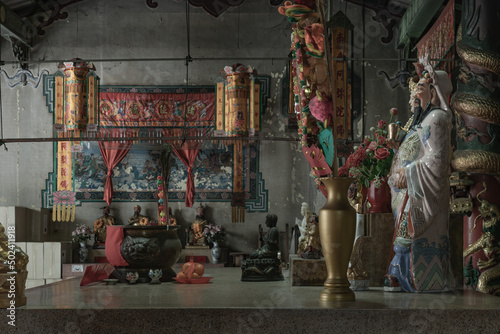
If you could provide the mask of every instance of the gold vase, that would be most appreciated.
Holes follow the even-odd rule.
[[[327,270],[327,278],[324,284],[324,289],[320,295],[320,301],[351,301],[355,300],[355,296],[352,290],[349,288],[350,284],[347,277],[347,269],[353,246],[356,228],[356,212],[349,203],[347,194],[349,186],[354,180],[351,178],[342,178],[338,177],[328,178],[320,178],[327,190],[328,196],[327,201],[323,208],[319,211],[319,226],[321,243]]]

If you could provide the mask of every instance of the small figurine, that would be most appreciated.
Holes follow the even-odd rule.
[[[141,210],[141,208],[139,205],[135,205],[134,208],[134,215],[129,218],[128,221],[129,225],[137,226],[144,225],[148,225],[149,221],[149,219],[145,216],[140,214]]]
[[[204,246],[208,247],[207,241],[203,233],[205,227],[208,223],[204,216],[205,208],[202,204],[196,209],[196,215],[195,219],[191,225],[191,227],[187,230],[188,240],[188,246]]]
[[[173,214],[172,213],[172,209],[173,208],[169,207],[169,224],[170,226],[174,226],[177,225],[177,220]]]
[[[304,252],[305,250],[306,228],[310,218],[311,214],[308,203],[303,201],[301,209],[301,213],[303,217],[302,221],[300,225],[298,225],[300,233],[300,236],[298,240],[298,248],[297,253],[300,254]]]
[[[150,279],[151,277],[151,282],[150,280],[149,284],[161,284],[160,279],[162,276],[162,270],[160,269],[150,269],[149,274]]]
[[[319,234],[319,220],[317,215],[312,214],[309,218],[305,231],[304,248],[299,254],[299,257],[306,259],[319,259],[321,255],[321,250]]]
[[[95,242],[96,244],[100,244],[105,243],[106,239],[106,232],[107,226],[110,226],[115,225],[116,221],[115,217],[110,215],[109,216],[110,211],[110,207],[109,206],[105,206],[101,209],[103,210],[103,215],[95,221],[93,225],[95,236]]]
[[[126,280],[130,283],[128,284],[136,284],[138,279],[139,279],[139,276],[138,272],[127,272],[126,276]]]

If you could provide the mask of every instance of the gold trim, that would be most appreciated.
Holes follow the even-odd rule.
[[[500,113],[498,112],[500,109],[500,104],[498,101],[490,99],[486,99],[477,95],[466,93],[458,93],[453,96],[451,103],[454,111],[476,117],[486,122],[495,124],[500,125]]]
[[[451,162],[452,166],[454,170],[460,172],[475,173],[496,175],[500,174],[500,154],[485,151],[473,150],[463,150],[454,152],[454,158]]]

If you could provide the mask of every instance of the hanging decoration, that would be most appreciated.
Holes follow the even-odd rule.
[[[58,138],[71,137],[80,137],[82,131],[97,131],[97,126],[99,77],[93,72],[95,68],[93,64],[86,63],[76,58],[69,62],[60,63],[58,67],[64,70],[55,73],[55,89],[54,93],[55,109],[55,122],[54,126],[55,134]],[[57,191],[54,196],[53,218],[58,221],[73,221],[75,214],[75,206],[74,195],[72,203],[57,203],[56,198],[57,192],[61,192],[63,198],[67,192],[74,194],[72,156],[72,149],[75,143],[77,146],[80,142],[60,141],[57,145]],[[64,205],[73,205],[68,208]]]
[[[327,24],[331,31],[332,56],[337,59],[332,61],[332,65],[333,73],[332,72],[334,92],[333,91],[334,110],[333,117],[336,128],[336,139],[348,139],[351,132],[351,86],[349,83],[347,63],[344,59],[349,53],[348,46],[349,32],[355,28],[342,11],[338,11]]]
[[[344,57],[347,53],[347,38],[346,29],[351,29],[352,25],[342,12],[336,13],[330,22],[326,23],[324,12],[324,2],[319,0],[295,0],[294,2],[286,1],[279,9],[279,13],[287,17],[288,21],[293,23],[291,43],[291,81],[295,114],[297,119],[299,139],[303,148],[303,152],[312,169],[315,181],[322,193],[327,196],[326,188],[319,178],[327,176],[337,176],[339,162],[337,148],[338,139],[347,139],[350,131],[350,106],[349,79],[347,73],[347,66]]]
[[[226,79],[216,83],[216,104],[217,108],[216,115],[216,135],[234,137],[244,137],[253,136],[260,130],[261,114],[260,86],[254,77],[255,72],[251,67],[240,64],[224,67],[222,72]],[[232,205],[232,223],[244,222],[245,218],[244,212],[246,195],[243,189],[243,142],[240,140],[235,140],[227,143],[233,146],[233,182]]]
[[[453,59],[455,56],[455,19],[454,15],[455,9],[455,0],[450,0],[436,21],[426,34],[421,39],[416,45],[418,52],[418,58],[421,59],[427,54],[430,59]],[[431,65],[436,69],[440,69],[450,73],[452,72],[455,66],[455,61],[430,61]]]
[[[57,66],[65,72],[58,71],[55,75],[56,79],[56,106],[55,110],[56,124],[56,131],[61,131],[65,132],[72,131],[73,137],[78,137],[81,130],[95,131],[97,124],[98,96],[99,77],[95,73],[95,68],[93,64],[73,59],[73,61],[61,63]]]
[[[76,200],[76,192],[63,190],[54,192],[53,197],[53,202],[52,221],[56,221],[61,222],[61,221],[68,222],[75,222]]]
[[[157,176],[158,194],[158,225],[167,225],[167,221],[170,226],[170,214],[168,200],[168,194],[167,194],[170,177],[171,167],[171,162],[173,147],[167,143],[163,145],[162,150],[160,156],[160,161],[161,175]]]

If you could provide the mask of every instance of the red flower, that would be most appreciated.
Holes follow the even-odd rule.
[[[375,151],[377,148],[377,143],[375,141],[371,141],[367,148],[368,149],[372,151]]]
[[[338,175],[341,176],[348,176],[349,169],[349,165],[347,164],[344,165],[338,169]]]
[[[390,115],[393,116],[398,115],[398,110],[395,108],[391,108],[390,111]]]
[[[390,154],[390,153],[387,148],[383,147],[381,148],[379,148],[376,150],[374,155],[376,159],[382,160],[388,158]]]
[[[380,129],[384,129],[386,124],[386,121],[385,120],[382,120],[378,121],[378,128]]]
[[[378,145],[384,146],[383,145],[385,144],[386,140],[387,139],[383,136],[378,136]]]

